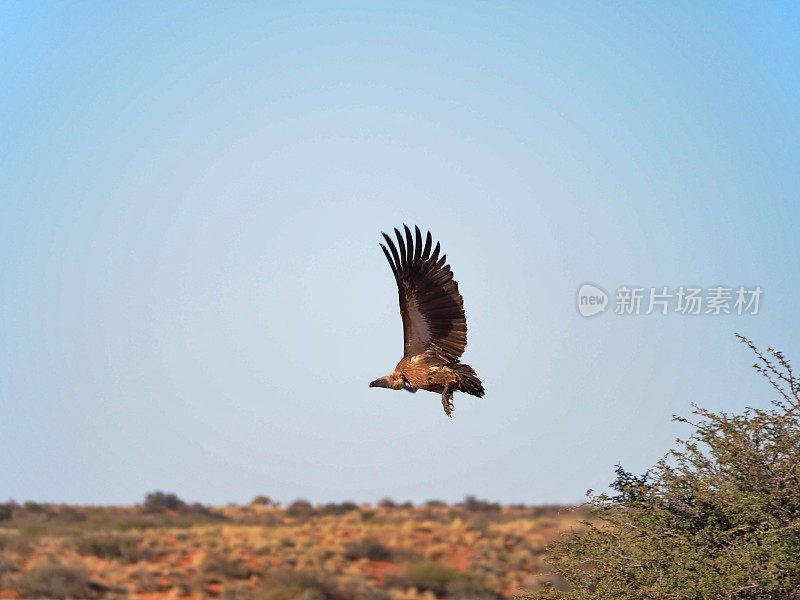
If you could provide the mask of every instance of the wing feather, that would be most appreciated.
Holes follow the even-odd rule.
[[[419,263],[421,259],[423,246],[422,241],[421,233],[419,227],[415,225],[415,251],[413,259],[415,263]]]
[[[401,262],[396,248],[392,240],[386,233],[381,233],[390,249],[394,261],[389,260],[396,278],[399,276],[399,270]]]
[[[394,227],[394,231],[398,242],[399,254],[402,259],[400,265],[406,264],[405,256],[406,258],[406,250],[404,241],[402,235],[398,229]]]
[[[425,246],[421,258],[426,259],[426,260],[430,257],[430,253],[432,241],[432,237],[430,233],[431,232],[427,232]]]
[[[415,226],[413,235],[408,226],[403,225],[403,233],[395,227],[396,244],[388,234],[382,233],[388,247],[380,244],[395,277],[398,287],[400,310],[403,322],[404,336],[404,356],[410,357],[432,349],[454,362],[463,354],[467,341],[467,327],[462,298],[445,255],[439,257],[440,245],[438,241],[431,253],[432,235],[427,231],[424,240],[419,227]]]
[[[379,244],[381,248],[389,263],[395,277],[396,279],[398,275],[397,270],[393,261],[387,249],[383,244]]]
[[[403,227],[405,232],[406,240],[407,253],[406,260],[409,265],[413,264],[413,259],[414,247],[412,235],[410,230],[407,225],[404,224]]]

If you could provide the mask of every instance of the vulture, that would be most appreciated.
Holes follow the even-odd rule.
[[[396,244],[388,234],[381,233],[387,245],[379,244],[389,263],[398,288],[400,312],[403,324],[404,342],[404,354],[392,373],[371,382],[369,387],[381,387],[396,390],[404,389],[413,393],[421,389],[441,394],[441,401],[445,414],[451,418],[454,407],[452,399],[454,391],[461,391],[481,398],[485,392],[482,384],[473,368],[459,361],[467,342],[467,327],[462,297],[444,254],[440,255],[440,243],[432,247],[432,238],[429,231],[424,239],[417,225],[413,235],[408,226],[403,225],[404,235],[395,227]]]

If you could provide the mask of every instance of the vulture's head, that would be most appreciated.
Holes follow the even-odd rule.
[[[405,380],[401,373],[396,371],[391,374],[377,379],[373,381],[368,385],[371,387],[380,387],[398,390],[404,388]]]

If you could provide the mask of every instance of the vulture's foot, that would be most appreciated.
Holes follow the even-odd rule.
[[[419,389],[405,382],[404,385],[404,389],[409,392],[412,393],[416,393]]]
[[[442,395],[442,405],[445,413],[448,417],[452,418],[452,413],[454,409],[454,405],[452,401],[452,391],[446,390]]]

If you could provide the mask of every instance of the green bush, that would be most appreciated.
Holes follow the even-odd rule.
[[[225,521],[226,517],[212,508],[197,502],[185,507],[182,511],[189,513],[195,517],[200,517],[210,519],[216,521]]]
[[[380,585],[381,581],[371,581],[366,578],[347,578],[339,580],[340,587],[336,591],[335,597],[331,600],[391,600],[391,596],[388,591],[377,588],[375,584]]]
[[[32,501],[27,501],[23,503],[23,507],[26,512],[35,514],[44,513],[46,510],[45,506],[39,503]]]
[[[441,500],[436,499],[432,499],[426,501],[424,505],[429,508],[446,508],[448,507],[447,503]]]
[[[231,579],[249,579],[253,572],[242,560],[229,558],[220,554],[211,554],[204,559],[203,568],[203,572],[207,580],[225,581]]]
[[[479,499],[471,495],[467,495],[464,500],[463,504],[465,509],[472,512],[499,512],[501,508],[499,503],[494,503],[484,500]]]
[[[413,587],[422,592],[429,591],[439,597],[464,598],[477,598],[494,597],[488,591],[477,576],[471,573],[458,571],[449,566],[431,561],[422,561],[408,566],[405,573],[405,579],[402,584]]]
[[[266,506],[264,507],[272,506],[276,504],[270,497],[263,495],[259,495],[252,499],[249,505],[256,506]]]
[[[286,515],[292,517],[305,518],[313,515],[315,511],[313,505],[306,500],[299,499],[292,502],[286,509]]]
[[[336,594],[331,593],[329,586],[314,575],[310,573],[282,570],[273,573],[268,577],[259,596],[260,600],[332,600]]]
[[[335,600],[392,600],[388,591],[376,587],[375,584],[380,582],[373,582],[366,579],[358,579],[348,578],[340,581],[342,587],[337,590]]]
[[[566,511],[571,511],[576,510],[572,507],[557,505],[543,505],[531,507],[525,507],[524,505],[520,508],[529,510],[530,517],[537,519],[547,517],[551,518],[556,516],[560,513]]]
[[[46,532],[46,526],[42,523],[29,523],[23,522],[15,527],[16,532],[10,531],[6,534],[0,535],[0,548],[18,556],[21,560],[25,560],[41,542],[41,539]]]
[[[70,523],[81,523],[87,521],[87,514],[81,508],[63,505],[58,507],[58,512],[57,517],[59,521]]]
[[[359,506],[355,503],[351,501],[347,501],[340,503],[330,503],[326,504],[319,509],[319,513],[323,515],[340,515],[355,511],[359,509]]]
[[[549,561],[570,585],[567,590],[545,589],[530,597],[545,600],[662,599],[800,599],[800,383],[787,359],[778,351],[760,352],[749,340],[739,337],[756,355],[755,369],[768,380],[777,396],[770,409],[746,409],[740,414],[717,413],[694,406],[694,420],[676,419],[689,425],[693,434],[646,473],[638,477],[617,466],[614,493],[591,496],[593,518],[583,531],[549,546]]]
[[[91,535],[78,537],[75,541],[75,548],[79,554],[94,556],[108,560],[115,560],[128,563],[134,563],[144,559],[144,554],[138,547],[138,539],[127,535],[102,534]]]
[[[375,538],[370,537],[366,537],[361,539],[346,543],[345,548],[345,557],[349,560],[355,560],[364,558],[376,561],[390,561],[392,558],[392,551]]]
[[[392,598],[388,592],[372,587],[360,591],[353,596],[353,600],[389,600]]]
[[[22,597],[33,598],[74,599],[91,598],[95,595],[84,567],[80,564],[68,565],[63,565],[56,563],[41,563],[25,571],[19,579],[18,590]]]
[[[160,491],[154,491],[146,495],[144,502],[142,506],[144,512],[149,513],[157,514],[169,511],[184,511],[187,507],[186,503],[173,493],[167,493]]]
[[[278,586],[264,591],[260,597],[260,600],[326,600],[326,597],[322,591],[314,588],[302,588],[290,586]]]
[[[0,588],[4,587],[4,580],[6,576],[11,573],[17,572],[19,569],[15,562],[10,559],[2,554],[0,554]]]
[[[223,586],[221,594],[221,600],[253,600],[254,597],[252,593],[247,587],[240,584],[230,585],[231,584]]]
[[[6,521],[10,521],[13,517],[14,511],[14,505],[10,503],[0,504],[0,522]]]
[[[140,569],[131,573],[130,578],[134,584],[134,588],[137,593],[152,593],[158,591],[158,584],[156,578],[153,573],[145,569]]]

